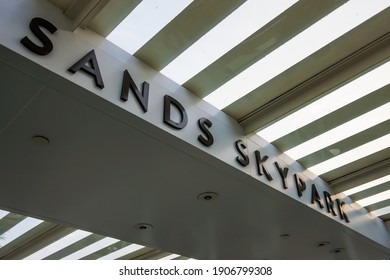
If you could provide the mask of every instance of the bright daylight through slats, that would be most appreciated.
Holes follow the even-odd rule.
[[[220,109],[222,109],[278,75],[292,66],[320,49],[389,6],[390,1],[374,0],[376,1],[357,0],[348,2],[330,14],[311,26],[283,45],[230,80],[203,99]]]
[[[289,115],[277,122],[259,131],[257,134],[269,142],[272,142],[308,124],[357,100],[390,83],[390,62],[387,62],[362,76],[341,87],[295,112]]]
[[[160,259],[161,260],[171,260],[176,258],[180,256],[181,255],[175,254],[171,254],[167,256]]]
[[[385,200],[390,199],[390,190],[389,190],[382,192],[360,200],[356,201],[356,203],[357,203],[364,207],[370,205],[380,202]]]
[[[0,247],[3,247],[9,243],[13,241],[24,234],[37,226],[43,222],[42,220],[37,219],[29,217],[27,217],[10,229],[3,234],[1,239],[0,240]]]
[[[107,237],[105,238],[100,240],[75,252],[61,259],[66,260],[71,260],[80,259],[89,255],[95,252],[111,245],[119,241],[118,239],[110,238],[111,237]]]
[[[390,134],[386,134],[388,135],[383,136],[365,144],[330,159],[309,168],[308,169],[316,175],[320,175],[360,159],[390,147]]]
[[[189,79],[233,48],[281,13],[292,5],[298,0],[283,0],[275,1],[269,0],[265,1],[249,0],[242,5],[180,55],[163,69],[159,71],[179,84],[182,84]]]
[[[340,141],[358,133],[376,125],[386,120],[390,120],[390,102],[375,109],[352,120],[341,125],[307,141],[285,152],[289,156],[294,159],[299,159],[314,152]]]
[[[30,255],[25,258],[27,260],[32,260],[43,259],[53,254],[74,243],[92,234],[92,233],[80,230],[77,230],[60,239],[56,241],[36,252]]]
[[[382,208],[371,212],[371,214],[372,214],[379,217],[380,216],[385,215],[390,213],[390,206],[389,206]]]
[[[175,17],[190,4],[194,0],[182,0],[178,1],[174,0],[167,0],[163,1],[155,0],[143,0],[129,15],[126,19],[121,22],[112,33],[107,36],[107,39],[113,42],[123,49],[132,54],[134,53]]]
[[[342,192],[347,196],[349,196],[354,194],[371,188],[379,185],[390,181],[390,175],[388,175],[371,181],[361,185],[355,187],[348,190]]]
[[[111,253],[100,258],[98,259],[103,260],[112,260],[117,259],[131,253],[141,249],[145,247],[137,244],[132,244],[130,245],[125,247]]]
[[[8,211],[0,210],[0,220],[4,217],[10,213]]]

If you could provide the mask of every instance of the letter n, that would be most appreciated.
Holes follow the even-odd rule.
[[[128,92],[130,88],[136,98],[144,113],[146,113],[148,109],[149,89],[149,84],[145,81],[142,85],[142,94],[139,90],[135,84],[135,83],[127,70],[125,70],[123,76],[122,86],[121,93],[121,100],[125,102],[128,100]]]

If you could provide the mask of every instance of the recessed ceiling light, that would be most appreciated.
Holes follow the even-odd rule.
[[[43,145],[47,145],[51,142],[50,141],[47,137],[40,135],[36,135],[31,138],[31,139],[33,143]]]
[[[198,199],[201,200],[209,201],[214,200],[218,198],[218,194],[214,192],[205,192],[198,195]]]
[[[340,149],[334,148],[335,149],[330,149],[329,151],[332,155],[336,156],[340,154],[341,150],[340,152]]]
[[[329,253],[336,254],[340,253],[346,250],[343,248],[336,248],[329,251],[331,252]]]
[[[322,242],[318,242],[314,245],[317,247],[322,247],[326,246],[330,244],[330,242],[326,241],[320,241]]]
[[[144,223],[140,223],[135,225],[134,224],[134,228],[138,230],[143,231],[151,230],[154,227],[150,224]]]

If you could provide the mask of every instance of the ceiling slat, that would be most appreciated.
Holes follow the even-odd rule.
[[[368,189],[357,193],[349,196],[352,200],[357,201],[379,193],[385,191],[390,190],[390,182],[387,182],[379,185]]]
[[[326,181],[331,181],[344,176],[351,173],[355,171],[374,164],[380,162],[384,161],[390,158],[390,148],[385,148],[385,149],[375,153],[356,161],[348,163],[345,165],[341,167],[321,175],[321,179],[322,178]]]
[[[8,244],[0,249],[0,259],[22,259],[26,256],[38,250],[46,244],[68,232],[71,229],[47,222],[44,222],[39,225],[28,232],[24,234],[14,241]]]
[[[44,258],[46,260],[56,260],[61,259],[87,246],[104,238],[103,236],[96,234],[92,234],[60,250]]]
[[[329,159],[339,154],[339,153],[343,153],[374,140],[385,135],[389,133],[390,120],[385,122],[364,131],[355,135],[326,147],[318,151],[300,159],[299,162],[307,168]]]
[[[121,0],[110,0],[88,23],[88,27],[104,37],[108,36],[122,20],[133,11],[142,0],[129,0],[125,1]]]
[[[380,161],[372,165],[366,166],[362,169],[356,170],[348,174],[332,180],[329,180],[328,183],[331,186],[335,193],[339,193],[344,191],[350,189],[377,179],[385,176],[389,175],[390,165],[390,158],[383,161]]]
[[[141,259],[142,259],[142,256],[153,254],[157,251],[161,252],[158,250],[146,247],[145,247],[141,249],[129,254],[125,255],[119,259],[124,260]]]
[[[364,207],[369,211],[373,211],[384,208],[385,207],[386,207],[390,206],[390,199],[388,199],[383,201],[367,206],[368,207]]]
[[[24,219],[25,219],[25,216],[13,213],[8,213],[4,218],[0,220],[0,235],[2,235],[7,231],[19,223]]]
[[[192,3],[182,12],[143,46],[134,55],[154,68],[160,70],[164,67],[198,39],[238,7],[246,1],[242,0],[233,0],[229,1],[219,0],[197,0]]]
[[[390,101],[390,98],[388,94],[390,90],[390,84],[343,107],[307,125],[284,136],[273,142],[275,146],[284,151],[292,148],[321,134],[351,120],[379,107]],[[329,104],[328,106],[333,106]]]
[[[390,220],[390,213],[386,214],[379,217],[382,219],[382,220],[387,222],[388,224],[389,222],[388,221]]]
[[[286,11],[237,46],[182,85],[201,97],[204,97],[216,89],[248,67],[281,45],[312,24],[344,3],[346,1],[325,1],[315,2],[308,0],[304,0],[298,2]]]
[[[374,65],[382,63],[390,57],[390,34],[387,27],[390,16],[390,9],[386,9],[366,22],[317,52],[264,84],[222,110],[239,121],[247,133],[251,133],[280,119],[285,115],[299,109],[307,103],[323,94],[354,76],[362,74]],[[369,36],[358,36],[369,32]]]
[[[76,253],[84,250],[90,246],[95,246],[98,250],[87,255],[88,251],[80,253],[80,259],[87,260],[96,260],[101,258],[108,259],[121,259],[125,260],[132,259],[160,259],[173,253],[162,251],[123,241],[119,241],[115,242],[115,239],[102,236],[98,234],[93,234],[79,230],[47,222],[41,222],[40,224],[9,243],[0,249],[0,259],[34,259],[33,255],[37,252],[46,260],[57,260],[65,258],[73,259]],[[2,219],[0,219],[0,228],[6,231],[18,224],[22,221],[30,218],[23,215],[13,213],[9,213]],[[188,259],[187,257],[179,256],[180,259]],[[102,244],[97,244],[103,240],[107,240]],[[60,244],[53,247],[56,242]],[[50,245],[52,248],[46,250]],[[71,234],[75,236],[70,238]],[[112,257],[109,256],[113,253]]]
[[[95,260],[121,249],[129,245],[131,245],[127,242],[123,241],[119,241],[107,247],[97,251],[82,258],[80,259],[85,260]]]

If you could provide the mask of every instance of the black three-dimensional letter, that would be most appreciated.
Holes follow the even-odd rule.
[[[188,119],[187,114],[184,108],[177,100],[172,97],[168,95],[164,95],[164,110],[163,121],[168,125],[176,129],[180,129],[184,128],[187,124],[188,123]],[[171,119],[171,105],[173,105],[179,111],[181,118],[179,122],[176,122]]]
[[[267,154],[262,157],[261,156],[260,151],[256,150],[255,152],[255,156],[257,164],[257,171],[259,176],[265,175],[266,178],[270,181],[274,180],[273,179],[271,175],[268,171],[264,165],[265,162],[268,158]]]
[[[311,202],[312,204],[317,203],[320,208],[322,209],[324,207],[321,201],[321,199],[316,188],[315,184],[312,184],[311,198]]]
[[[279,165],[278,162],[274,162],[275,165],[282,179],[282,184],[284,189],[288,189],[286,179],[288,174],[289,168],[286,167],[282,169]]]
[[[208,147],[212,145],[214,143],[214,139],[212,133],[207,129],[212,127],[212,122],[206,118],[203,117],[198,120],[198,125],[201,131],[205,134],[206,138],[203,136],[202,135],[198,135],[198,141],[202,143],[204,145]]]
[[[301,197],[304,190],[305,191],[306,189],[306,184],[304,180],[301,177],[300,178],[298,174],[294,174],[294,178],[297,190],[298,196]]]
[[[53,49],[53,45],[51,41],[46,35],[40,28],[40,27],[44,27],[45,28],[52,34],[54,34],[57,30],[57,28],[51,23],[44,19],[36,17],[32,19],[29,25],[30,29],[35,36],[41,41],[42,45],[43,46],[39,46],[34,43],[26,36],[19,41],[26,47],[26,48],[35,53],[42,56],[49,54]]]
[[[149,89],[149,84],[145,81],[142,85],[142,94],[139,90],[135,84],[135,83],[127,70],[125,70],[123,76],[122,86],[121,93],[121,100],[126,102],[128,100],[128,96],[129,88],[131,89],[136,98],[144,113],[146,113],[148,109]]]
[[[347,224],[348,223],[350,222],[350,221],[348,217],[345,213],[343,209],[343,207],[345,204],[346,203],[340,200],[341,199],[336,199],[337,205],[338,210],[340,215],[341,220],[345,220]]]
[[[242,140],[237,140],[235,143],[235,147],[237,151],[237,152],[241,155],[236,157],[236,160],[240,165],[245,166],[249,165],[250,161],[248,156],[245,152],[245,151],[243,150],[247,148],[245,144]]]
[[[337,215],[334,209],[334,202],[331,197],[331,194],[326,191],[322,192],[324,193],[325,203],[327,208],[327,212],[331,213],[335,216],[337,216]]]
[[[91,50],[90,52],[83,57],[67,70],[73,74],[80,70],[93,77],[95,81],[95,85],[103,90],[104,86],[104,85],[102,77],[97,60],[94,50]],[[87,65],[89,64],[90,66]]]

